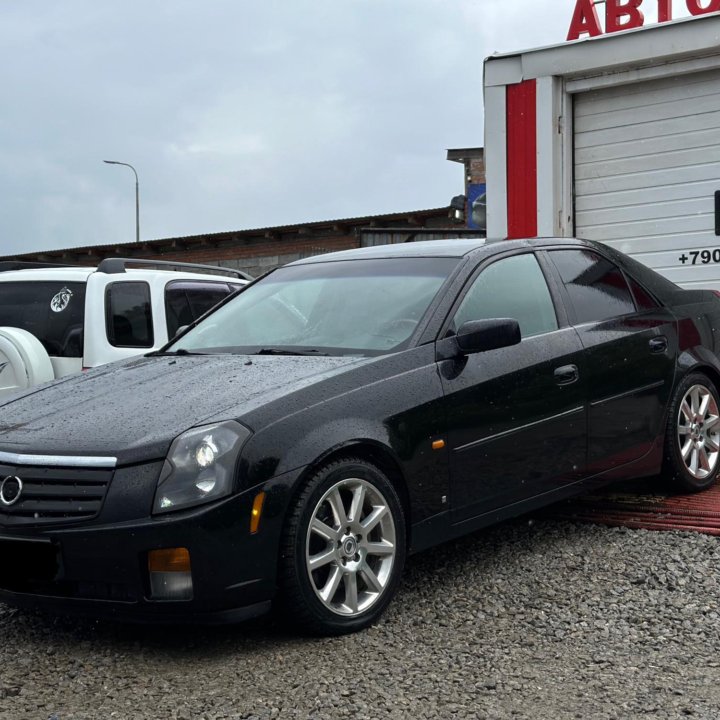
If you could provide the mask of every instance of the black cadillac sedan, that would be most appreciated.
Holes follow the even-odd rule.
[[[488,243],[478,240],[431,241],[328,254],[288,265],[247,286],[185,331],[162,351],[74,376],[8,399],[0,407],[0,600],[12,605],[157,622],[236,621],[267,611],[273,603],[297,625],[314,632],[341,633],[363,628],[377,619],[396,592],[406,555],[615,479],[664,473],[686,490],[703,490],[716,480],[720,447],[718,338],[720,302],[712,292],[683,290],[636,262],[604,246],[581,241],[552,239]]]

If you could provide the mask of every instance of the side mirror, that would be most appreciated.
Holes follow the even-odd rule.
[[[521,343],[521,334],[518,322],[514,319],[502,318],[465,322],[459,329],[456,335],[457,347],[465,354],[472,354],[515,345]]]
[[[172,340],[176,338],[180,335],[186,330],[188,329],[189,325],[187,324],[179,327],[178,328],[173,336]]]

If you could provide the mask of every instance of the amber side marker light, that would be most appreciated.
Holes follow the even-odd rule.
[[[263,491],[256,495],[252,507],[250,525],[250,533],[255,535],[258,531],[266,493]]]
[[[148,569],[150,585],[150,597],[154,600],[191,600],[193,595],[190,555],[186,548],[166,548],[148,552]]]
[[[432,449],[435,450],[440,450],[444,448],[445,446],[445,441],[441,439],[440,440],[436,440],[432,442]]]

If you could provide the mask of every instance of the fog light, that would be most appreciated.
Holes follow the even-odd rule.
[[[148,552],[148,568],[150,587],[150,598],[154,600],[191,600],[193,596],[193,589],[189,551],[185,548],[167,548]]]

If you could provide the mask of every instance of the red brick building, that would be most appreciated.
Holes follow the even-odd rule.
[[[131,243],[92,246],[10,255],[0,259],[70,264],[95,265],[104,258],[113,257],[178,261],[220,265],[239,269],[256,276],[280,265],[302,258],[334,251],[373,245],[403,242],[421,237],[428,239],[448,237],[469,233],[462,226],[458,227],[450,221],[447,207],[420,211],[335,220],[161,239]]]

